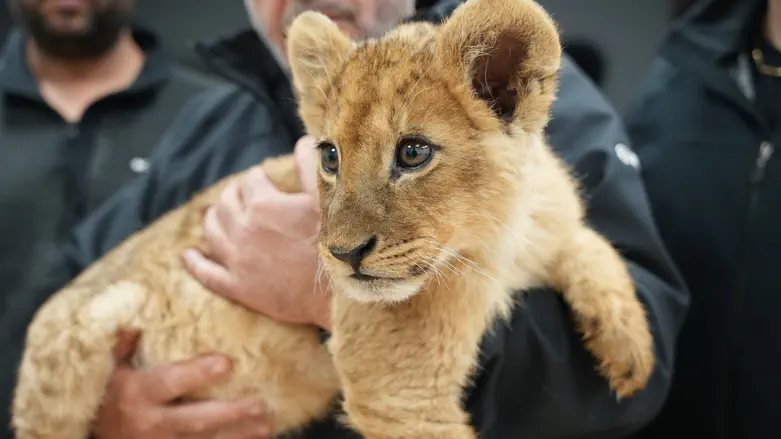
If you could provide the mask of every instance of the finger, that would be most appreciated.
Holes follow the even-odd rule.
[[[303,191],[316,199],[319,195],[318,193],[316,159],[317,157],[316,142],[315,138],[310,136],[303,136],[296,144],[294,153]]]
[[[182,260],[186,270],[200,283],[207,289],[228,299],[235,300],[235,292],[238,288],[237,282],[231,273],[223,266],[207,258],[201,253],[194,249],[187,249],[183,255]]]
[[[131,360],[136,348],[140,335],[140,331],[130,328],[120,328],[117,332],[117,339],[114,348],[114,352],[115,358],[118,363],[129,363]]]
[[[206,385],[227,373],[231,368],[231,363],[226,357],[217,355],[204,356],[152,368],[138,372],[137,377],[139,390],[143,396],[155,404],[163,404],[168,403]]]
[[[241,182],[241,195],[246,206],[258,203],[258,201],[281,195],[282,193],[270,180],[261,166],[255,166],[248,171]]]
[[[204,219],[204,240],[209,250],[209,256],[213,261],[225,266],[232,256],[236,254],[236,249],[229,238],[224,225],[225,223],[218,218],[218,211],[213,207],[207,210]]]
[[[253,418],[258,423],[265,412],[265,408],[261,401],[254,398],[246,398],[240,400],[228,401],[211,400],[186,404],[164,409],[163,423],[177,433],[189,435],[207,434],[225,428],[229,428],[234,424]]]
[[[240,224],[240,220],[244,214],[246,207],[241,192],[241,181],[234,181],[227,186],[221,194],[219,201],[213,208],[216,212],[216,218],[228,236],[236,236],[235,233]]]

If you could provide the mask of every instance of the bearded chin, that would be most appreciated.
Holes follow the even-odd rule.
[[[53,57],[71,60],[86,60],[98,58],[107,53],[115,45],[123,31],[131,24],[131,16],[118,9],[109,9],[101,11],[96,11],[90,18],[89,22],[81,32],[59,32],[51,27],[44,15],[35,10],[18,10],[16,14],[19,21],[28,34],[42,51]]]

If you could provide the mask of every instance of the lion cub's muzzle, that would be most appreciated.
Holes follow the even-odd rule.
[[[350,277],[357,280],[375,280],[376,276],[365,274],[361,272],[361,263],[374,251],[377,246],[378,239],[376,235],[347,250],[340,246],[328,246],[328,249],[334,258],[349,265],[353,272]]]
[[[421,246],[419,240],[414,239],[385,244],[377,234],[354,245],[348,245],[326,244],[325,247],[334,259],[346,265],[343,275],[359,281],[390,280],[401,280],[420,276],[426,273],[430,265],[423,262],[432,262],[433,255],[425,255],[425,246]]]

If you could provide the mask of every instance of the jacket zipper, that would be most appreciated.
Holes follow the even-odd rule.
[[[765,178],[767,165],[775,150],[774,144],[768,141],[762,141],[754,165],[749,178],[749,203],[745,226],[742,264],[734,299],[732,312],[735,326],[731,332],[731,337],[726,354],[725,362],[727,370],[724,390],[726,398],[723,406],[732,409],[732,390],[735,384],[735,359],[738,353],[740,338],[738,333],[744,319],[742,314],[749,287],[752,264],[751,257],[751,245],[754,237],[753,230],[758,210],[762,184]],[[728,426],[727,431],[722,431],[723,437],[730,437],[732,428],[731,421],[727,420]],[[729,416],[728,412],[722,415]]]
[[[742,298],[748,293],[751,270],[751,245],[753,241],[754,235],[753,231],[760,199],[762,184],[765,178],[767,164],[773,154],[775,149],[774,144],[768,141],[763,141],[760,146],[753,170],[750,176],[749,201],[745,232],[744,236],[743,262],[739,286],[741,294],[736,301],[735,316],[741,320],[741,314],[743,302]]]
[[[767,164],[774,152],[774,146],[770,141],[765,141],[760,144],[759,154],[756,160],[754,171],[751,178],[752,188],[751,195],[752,195],[750,208],[755,210],[758,196],[758,185],[761,183],[765,176],[765,172]],[[753,210],[749,212],[752,214]]]
[[[739,286],[744,294],[748,286],[751,262],[750,259],[750,249],[753,237],[753,227],[755,222],[758,209],[762,183],[765,177],[767,164],[774,152],[774,145],[768,141],[763,141],[760,145],[759,150],[749,181],[749,200],[745,231],[744,235],[743,264],[742,269],[740,273],[741,277]]]

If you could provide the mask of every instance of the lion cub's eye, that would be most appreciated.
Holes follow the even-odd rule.
[[[327,143],[322,143],[319,147],[321,151],[321,158],[322,166],[325,171],[329,173],[337,173],[339,169],[339,157],[338,152],[335,146]]]
[[[422,139],[413,138],[411,139],[405,139],[401,141],[398,147],[396,157],[396,164],[398,167],[408,169],[421,167],[428,163],[433,155],[433,147]]]

